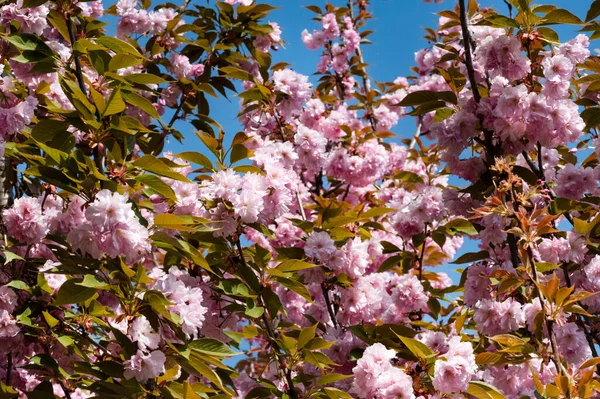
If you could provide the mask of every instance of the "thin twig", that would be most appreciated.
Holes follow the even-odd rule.
[[[63,321],[62,324],[67,327],[76,334],[83,338],[94,346],[101,350],[102,351],[104,355],[105,355],[111,352],[110,351],[102,345],[99,343],[95,341],[84,331],[78,331],[75,327],[68,323]]]
[[[87,96],[87,92],[84,81],[83,77],[81,64],[78,55],[74,55],[75,70],[75,74],[77,79],[78,84],[83,93]],[[67,14],[66,19],[67,28],[71,43],[72,48],[75,44],[76,40],[72,18]]]
[[[329,295],[329,290],[325,282],[322,286],[322,292],[325,299],[327,309],[331,320],[335,328],[339,327],[338,326],[336,315],[333,309]]]
[[[422,283],[423,277],[423,268],[424,256],[426,245],[427,238],[429,234],[427,230],[427,224],[425,227],[425,239],[423,242],[420,254],[418,259],[419,267],[419,281],[421,281]]]
[[[475,73],[473,65],[470,45],[471,41],[470,33],[468,27],[467,17],[465,5],[464,0],[459,0],[460,16],[460,21],[462,30],[464,47],[465,51],[465,57],[468,76],[475,102],[479,103],[481,98],[475,77]]]
[[[419,118],[419,123],[418,123],[416,132],[409,146],[409,149],[413,149],[415,146],[419,137],[420,137],[421,133],[422,125],[421,118]]]
[[[296,189],[296,197],[300,213],[301,216],[303,221],[307,221],[305,213],[298,189]]]
[[[65,395],[66,399],[71,399],[71,396],[69,392],[66,387],[62,381],[58,381]]]
[[[507,5],[509,13],[509,17],[512,18],[512,14],[513,8],[509,1],[508,0],[504,0],[504,3]]]
[[[181,14],[183,13],[191,1],[192,0],[185,0],[184,2],[178,10],[178,13]]]
[[[5,383],[8,387],[9,386],[11,385],[11,374],[13,366],[12,363],[12,352],[9,352],[7,356],[7,370],[6,374]]]

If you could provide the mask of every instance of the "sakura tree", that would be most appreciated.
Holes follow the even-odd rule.
[[[361,46],[368,44],[370,12],[368,0],[311,5],[316,20],[301,34],[305,46],[321,55],[314,80],[285,63],[272,63],[271,51],[284,43],[280,26],[268,18],[273,6],[249,0],[152,5],[149,1],[121,0],[107,8],[100,2],[21,0],[0,4],[0,150],[3,266],[0,275],[0,398],[380,398],[600,398],[600,211],[600,138],[600,58],[589,54],[590,40],[600,37],[600,0],[593,1],[584,19],[563,9],[526,0],[508,0],[501,11],[463,0],[439,14],[439,27],[427,30],[428,47],[416,53],[414,75],[380,83],[370,77]],[[226,131],[211,115],[209,98],[238,97],[241,132]],[[399,140],[391,131],[401,118],[414,118],[415,137]],[[201,142],[206,151],[171,153],[166,141]],[[553,27],[564,24],[579,26],[582,33],[561,39]],[[457,255],[466,236],[478,241],[480,251]],[[439,265],[454,265],[454,277],[439,271]]]

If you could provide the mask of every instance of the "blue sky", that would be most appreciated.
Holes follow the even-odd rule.
[[[373,44],[363,45],[365,60],[370,65],[367,70],[370,76],[379,81],[392,81],[398,76],[412,75],[410,67],[414,65],[414,53],[429,45],[423,37],[425,27],[436,27],[438,18],[436,12],[454,8],[456,0],[446,0],[441,4],[427,4],[420,0],[371,0],[370,10],[374,13],[374,19],[370,20],[367,28],[376,31],[369,37]],[[274,53],[274,63],[284,61],[292,64],[291,68],[306,75],[311,75],[315,70],[320,53],[306,49],[301,40],[301,32],[305,29],[311,30],[317,28],[317,23],[311,20],[315,14],[304,7],[313,4],[322,7],[326,2],[322,0],[256,0],[279,7],[271,13],[269,20],[280,24],[283,30],[282,36],[286,43],[285,47]],[[237,121],[236,115],[239,110],[237,98],[231,96],[230,101],[219,99],[211,103],[211,116],[223,126],[227,134],[232,138],[241,128]],[[591,3],[587,0],[544,0],[535,3],[548,3],[567,9],[583,19]],[[175,152],[194,150],[202,151],[202,147],[195,135],[185,129],[183,125],[179,125],[184,135],[189,139],[182,145],[171,139],[166,148]],[[392,131],[402,137],[411,137],[415,130],[414,120],[405,117]],[[507,8],[503,0],[480,0],[480,5],[494,8],[506,14]],[[562,42],[576,36],[576,27],[558,30]],[[346,5],[347,1],[331,0],[337,6]],[[592,41],[592,48],[600,45]],[[203,1],[195,0],[194,2],[203,3]]]

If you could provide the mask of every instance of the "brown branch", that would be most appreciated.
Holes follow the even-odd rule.
[[[66,399],[71,399],[71,397],[70,393],[62,381],[58,381],[64,393]]]
[[[87,92],[84,81],[83,77],[81,64],[78,56],[74,55],[73,57],[75,65],[75,73],[77,80],[79,86],[83,93],[87,96]],[[72,19],[68,14],[65,18],[66,20],[67,28],[72,48],[75,44],[76,40],[74,28]]]
[[[416,132],[409,146],[409,149],[413,149],[415,146],[419,137],[421,136],[422,122],[421,117],[419,117],[419,121],[418,123]]]
[[[463,41],[465,52],[465,63],[467,68],[468,76],[475,102],[479,103],[481,98],[476,81],[472,58],[470,45],[471,41],[470,33],[468,27],[467,17],[465,4],[464,0],[459,0],[460,16],[460,20],[462,31],[463,37]]]
[[[339,327],[338,326],[336,315],[333,309],[331,301],[329,295],[329,290],[326,283],[325,282],[322,286],[322,292],[325,299],[327,309],[331,320],[335,328]]]
[[[13,366],[12,363],[12,352],[9,352],[7,356],[7,370],[6,374],[5,383],[8,387],[9,386],[11,385],[11,374]]]

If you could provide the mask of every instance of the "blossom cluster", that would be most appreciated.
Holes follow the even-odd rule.
[[[28,7],[20,0],[0,7],[0,25],[7,40],[0,45],[0,152],[2,156],[1,197],[4,264],[0,271],[0,377],[4,389],[23,397],[52,391],[55,396],[73,398],[109,396],[130,397],[332,397],[432,399],[474,397],[483,391],[495,398],[591,396],[598,383],[596,351],[600,284],[597,217],[600,141],[595,133],[598,59],[590,56],[590,38],[583,33],[559,45],[548,27],[567,11],[518,4],[515,19],[461,0],[456,10],[440,13],[438,30],[427,30],[432,46],[415,53],[415,75],[381,83],[370,80],[361,48],[370,32],[363,28],[371,16],[367,2],[311,7],[319,28],[300,34],[306,48],[320,53],[315,79],[284,63],[272,64],[272,53],[284,44],[281,26],[266,19],[271,6],[250,0],[228,0],[212,5],[159,5],[152,10],[135,0],[121,0],[105,10],[101,1],[68,4],[48,2]],[[239,88],[241,130],[229,142],[222,126],[211,118],[207,95],[224,95]],[[168,152],[170,138],[183,140],[183,129],[194,130],[208,152]],[[407,141],[389,140],[401,118],[416,116],[416,135]],[[116,39],[104,32],[105,14],[116,17]],[[476,239],[478,252],[462,254],[466,236]],[[466,268],[449,272],[450,260]],[[241,355],[235,367],[223,359]]]

